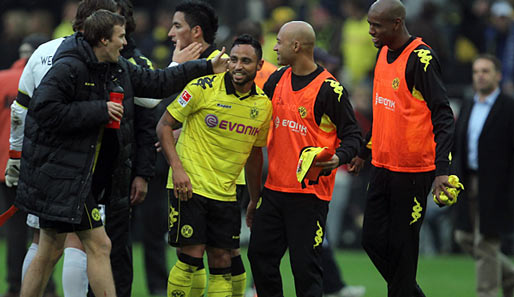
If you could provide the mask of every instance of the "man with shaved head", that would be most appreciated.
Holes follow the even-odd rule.
[[[419,245],[419,233],[426,209],[427,197],[431,190],[438,200],[442,191],[449,195],[445,187],[453,187],[448,183],[449,165],[449,158],[454,128],[454,119],[442,80],[439,62],[433,50],[420,39],[410,35],[405,25],[405,8],[399,0],[378,0],[371,6],[368,13],[369,33],[375,46],[379,49],[374,76],[373,99],[373,127],[368,136],[367,146],[371,148],[372,168],[364,218],[362,244],[370,258],[387,283],[389,297],[425,296],[417,284],[416,279]],[[358,173],[370,151],[364,147],[358,157],[354,158],[349,168],[350,172]]]
[[[272,74],[264,86],[265,93],[272,99],[273,111],[273,122],[268,140],[268,155],[269,165],[267,180],[259,200],[259,193],[250,193],[251,200],[248,206],[246,219],[251,232],[248,254],[257,291],[258,297],[283,296],[279,265],[285,251],[289,248],[292,270],[294,275],[297,296],[322,296],[322,272],[320,252],[324,235],[329,202],[331,200],[337,166],[350,162],[356,154],[361,143],[360,131],[345,89],[329,72],[315,63],[313,55],[316,38],[312,26],[304,22],[294,21],[284,24],[277,35],[277,43],[274,48],[277,53],[278,64],[284,66]],[[306,147],[328,148],[329,161],[314,161],[312,166],[322,170],[313,180],[305,181],[297,179],[298,168],[302,168],[299,156]]]

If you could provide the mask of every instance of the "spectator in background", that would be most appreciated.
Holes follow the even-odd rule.
[[[143,55],[150,57],[152,53],[152,50],[154,46],[155,42],[152,37],[151,30],[152,30],[151,23],[150,15],[148,10],[135,8],[133,17],[136,25],[133,35],[136,44],[137,44]]]
[[[19,59],[12,65],[10,69],[0,71],[0,81],[2,82],[0,86],[0,118],[2,122],[0,126],[0,143],[2,147],[0,150],[0,172],[5,172],[8,159],[10,127],[10,107],[15,98],[18,91],[18,83],[24,68],[29,58],[38,46],[49,39],[44,36],[34,34],[24,38],[19,49]],[[28,236],[28,229],[25,223],[26,213],[21,211],[13,215],[6,223],[5,226],[7,234],[7,251],[6,256],[8,292],[2,297],[17,297],[20,293],[23,261],[26,251]],[[16,191],[17,180],[9,179],[8,175],[0,174],[0,203],[4,210],[14,203]],[[46,297],[55,296],[55,287],[53,284],[49,287],[50,291],[45,295]]]
[[[438,22],[437,18],[440,14],[440,8],[436,2],[431,0],[429,1],[424,1],[419,17],[413,18],[407,25],[409,28],[411,34],[422,38],[424,42],[430,45],[438,55],[441,65],[448,65],[450,56],[448,45],[447,36]]]
[[[368,36],[368,25],[366,16],[366,12],[368,7],[367,1],[355,0],[347,0],[340,3],[342,13],[346,18],[342,26],[341,51],[343,58],[343,72],[342,79],[350,86],[356,85],[369,78],[371,72],[373,68],[376,58],[376,49],[373,45]]]
[[[273,49],[276,42],[276,37],[278,32],[282,25],[286,23],[295,19],[296,15],[295,11],[291,8],[286,6],[279,6],[272,9],[269,18],[265,22],[264,38],[263,49],[263,59],[271,63],[275,64],[277,60],[277,54]]]
[[[151,59],[156,67],[157,68],[163,68],[168,66],[169,62],[172,58],[172,49],[169,44],[169,38],[168,34],[169,30],[172,26],[172,19],[169,14],[169,9],[161,7],[156,11],[156,15],[152,17],[154,20],[153,22],[154,26],[153,26],[151,34],[155,43],[151,54]]]
[[[501,86],[503,92],[511,96],[514,96],[514,18],[512,6],[506,1],[497,1],[491,5],[491,25],[486,32],[486,38],[487,52],[492,54],[500,59],[502,68],[502,79]]]
[[[456,84],[458,89],[454,96],[462,98],[462,93],[463,85],[467,86],[471,84],[471,77],[467,74],[471,72],[471,65],[476,56],[480,53],[485,53],[487,45],[485,41],[486,35],[485,33],[489,22],[489,16],[490,0],[475,0],[471,1],[465,0],[461,0],[456,3],[458,3],[461,17],[460,22],[456,24],[454,36],[449,44],[453,51],[451,59],[452,66],[445,69],[449,89],[448,91],[452,93],[451,84]]]
[[[52,14],[48,10],[44,9],[39,9],[30,11],[30,16],[28,20],[28,26],[27,30],[31,33],[37,33],[42,34],[46,36],[51,36],[54,28],[54,18]]]
[[[341,34],[343,19],[336,14],[339,11],[331,11],[321,3],[315,3],[309,8],[308,17],[308,21],[312,24],[317,36],[316,46],[322,49],[331,55],[335,56],[339,59],[341,56],[341,51],[340,47],[342,34]],[[338,76],[339,72],[333,72],[327,69],[330,72],[336,77]]]
[[[22,10],[11,10],[3,13],[2,16],[2,26],[3,30],[0,36],[0,69],[5,69],[11,66],[12,63],[18,59],[18,50],[22,40],[27,35],[28,27],[29,14]]]
[[[75,17],[77,11],[78,5],[78,0],[69,0],[65,2],[62,11],[61,22],[54,30],[52,36],[54,39],[71,35],[74,33],[72,23]]]
[[[477,297],[497,297],[500,286],[503,292],[502,296],[509,297],[514,296],[514,265],[510,259],[501,252],[501,236],[514,233],[514,122],[514,98],[505,94],[500,86],[502,74],[500,61],[496,57],[487,54],[478,56],[473,63],[473,85],[475,92],[474,97],[464,100],[456,126],[455,140],[452,167],[462,179],[465,189],[456,206],[457,210],[455,239],[462,249],[472,255],[475,261]]]

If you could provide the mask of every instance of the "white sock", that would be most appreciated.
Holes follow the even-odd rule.
[[[22,268],[22,282],[23,280],[25,275],[27,271],[29,266],[36,254],[38,249],[38,244],[36,243],[32,243],[29,248],[24,259],[23,265]]]
[[[62,283],[63,287],[64,297],[83,297],[87,295],[88,288],[87,265],[87,257],[85,252],[79,249],[73,248],[64,248],[64,258],[62,276]]]

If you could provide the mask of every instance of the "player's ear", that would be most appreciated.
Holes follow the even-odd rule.
[[[257,64],[257,71],[261,70],[263,65],[264,61],[262,58]]]
[[[202,28],[198,25],[196,26],[191,29],[193,36],[195,40],[202,38],[203,38],[203,32]]]

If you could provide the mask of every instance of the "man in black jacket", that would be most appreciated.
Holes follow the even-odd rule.
[[[134,141],[134,96],[161,98],[179,90],[195,77],[226,70],[226,60],[218,57],[210,61],[199,61],[187,63],[164,71],[153,71],[139,67],[120,57],[120,52],[126,44],[124,27],[125,21],[122,16],[101,9],[87,18],[84,27],[84,34],[78,33],[66,39],[56,53],[52,67],[44,78],[30,103],[26,123],[19,183],[16,201],[16,206],[40,217],[41,232],[40,247],[23,281],[21,296],[40,296],[63,247],[65,232],[75,232],[81,240],[88,255],[88,278],[96,296],[116,296],[109,259],[110,243],[101,222],[96,203],[111,189],[107,180],[115,174],[131,176],[130,158]],[[121,104],[108,101],[108,93],[116,86],[122,86],[125,98]],[[119,186],[112,186],[112,190],[120,191],[120,196],[128,196],[130,179],[118,179]],[[108,129],[104,126],[110,121],[120,121],[120,129]]]
[[[514,111],[514,98],[503,93],[499,87],[502,75],[500,61],[492,55],[481,55],[473,62],[473,85],[476,92],[472,100],[464,100],[456,126],[453,167],[462,179],[466,190],[457,204],[457,216],[455,238],[463,250],[473,255],[476,263],[477,296],[482,297],[497,296],[500,285],[503,290],[502,296],[514,296],[514,266],[511,260],[501,252],[501,235],[514,233],[514,188],[512,184],[514,177]]]

